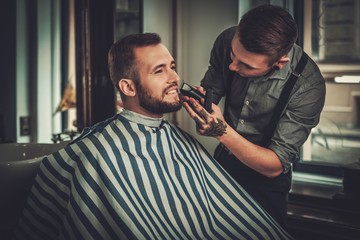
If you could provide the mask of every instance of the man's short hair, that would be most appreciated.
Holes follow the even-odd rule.
[[[108,62],[110,77],[115,87],[119,88],[118,84],[121,79],[132,79],[137,85],[139,77],[138,70],[136,64],[136,59],[134,49],[138,47],[143,47],[152,45],[156,45],[161,43],[161,38],[158,34],[154,33],[140,33],[136,34],[133,34],[126,36],[120,40],[114,43],[110,49],[108,55]]]
[[[241,43],[247,51],[254,53],[262,54],[270,57],[269,65],[271,65],[277,61],[283,56],[287,54],[293,46],[298,36],[298,31],[296,23],[293,18],[287,10],[282,7],[266,4],[254,8],[244,14],[239,23],[237,31],[239,35]]]

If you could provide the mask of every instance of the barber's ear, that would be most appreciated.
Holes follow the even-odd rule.
[[[136,89],[135,85],[133,81],[129,79],[121,79],[119,82],[119,87],[120,91],[124,93],[124,95],[131,97],[135,96],[136,94]]]
[[[284,55],[284,56],[280,58],[281,59],[277,61],[273,66],[274,69],[282,69],[290,60],[288,56]]]

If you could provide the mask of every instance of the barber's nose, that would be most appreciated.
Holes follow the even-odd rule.
[[[229,66],[229,70],[236,72],[238,71],[238,67],[237,66],[234,62],[235,61],[232,61]]]

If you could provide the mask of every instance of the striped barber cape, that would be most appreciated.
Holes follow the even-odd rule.
[[[291,239],[290,235],[279,226],[220,166],[204,148],[191,136],[179,128],[163,119],[154,119],[125,110],[119,114],[87,130],[76,140],[63,149],[44,158],[34,183],[15,234],[17,239],[75,239],[79,240],[100,239]]]

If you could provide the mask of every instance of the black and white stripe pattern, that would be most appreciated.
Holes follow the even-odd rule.
[[[142,116],[125,111],[124,116],[120,115],[99,127],[95,128],[83,138],[61,150],[45,158],[42,163],[17,230],[16,235],[18,239],[191,239],[287,239],[292,238],[254,202],[251,198],[216,162],[195,139],[180,129],[167,122],[149,122]]]

